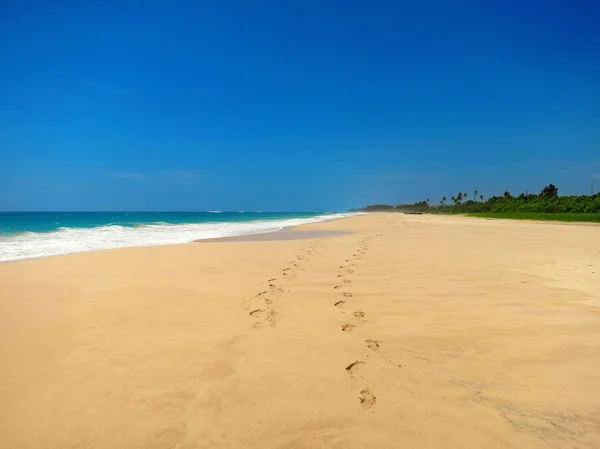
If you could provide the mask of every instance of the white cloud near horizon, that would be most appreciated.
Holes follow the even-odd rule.
[[[145,179],[146,176],[142,173],[136,172],[110,172],[106,175],[113,178],[121,179],[140,180]]]
[[[149,175],[139,172],[110,172],[106,173],[106,176],[117,179],[130,180],[144,180],[176,183],[177,182],[190,182],[202,178],[202,176],[196,172],[176,169],[162,171],[155,175]]]
[[[161,173],[161,179],[168,182],[176,182],[189,181],[196,180],[202,177],[197,173],[189,171],[177,169],[173,169],[171,170],[167,170]]]

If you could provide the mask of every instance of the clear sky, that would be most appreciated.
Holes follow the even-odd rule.
[[[555,183],[562,193],[588,193],[593,177],[600,191],[600,4],[597,0],[483,1],[291,1],[163,1],[26,1],[2,2],[0,10],[0,210],[340,210],[376,202],[409,202],[477,189],[485,194],[539,190],[544,184]]]

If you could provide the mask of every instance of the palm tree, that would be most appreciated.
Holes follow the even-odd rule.
[[[451,199],[451,201],[455,203],[456,205],[456,200],[455,196],[452,196]]]
[[[446,196],[443,196],[441,201],[443,205],[444,203],[445,205],[446,200],[447,200]]]
[[[479,197],[482,202],[484,200],[484,196],[482,195],[479,196]]]
[[[479,191],[477,189],[475,190],[474,191],[474,195],[473,197],[476,202],[478,197]]]
[[[512,198],[512,193],[511,195],[510,191],[506,190],[503,195],[506,198]]]
[[[456,198],[457,205],[458,204],[461,202],[462,202],[463,196],[462,192],[459,192]]]

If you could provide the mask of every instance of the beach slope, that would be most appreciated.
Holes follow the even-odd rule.
[[[0,264],[0,448],[27,449],[256,448],[600,448],[600,227],[503,221],[456,217],[372,214],[300,227],[302,231],[335,230],[351,233],[294,240],[230,241],[101,251]]]

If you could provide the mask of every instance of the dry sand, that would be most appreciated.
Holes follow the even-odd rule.
[[[113,250],[0,264],[0,445],[1,449],[290,448],[600,448],[600,228],[466,218],[377,214],[306,226],[301,229],[344,230],[354,234],[301,240],[198,244]]]

